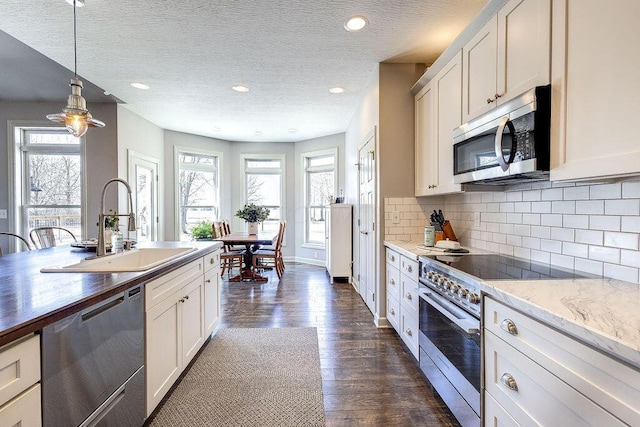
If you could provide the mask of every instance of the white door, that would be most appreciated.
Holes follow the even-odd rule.
[[[136,215],[137,241],[153,241],[158,240],[157,232],[158,224],[157,202],[158,194],[157,182],[158,176],[158,160],[129,150],[129,174],[128,179],[133,191],[133,195],[134,211]]]
[[[359,268],[358,281],[360,294],[371,311],[375,313],[375,266],[374,262],[375,230],[375,130],[363,146],[359,150],[359,208],[358,212],[359,250]]]

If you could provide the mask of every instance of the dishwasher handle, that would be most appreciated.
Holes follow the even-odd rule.
[[[92,309],[92,310],[82,314],[81,317],[82,322],[85,322],[123,303],[125,299],[124,295],[117,298],[107,302],[96,308]]]

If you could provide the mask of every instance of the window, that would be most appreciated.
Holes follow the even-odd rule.
[[[178,235],[180,240],[190,240],[190,232],[193,227],[203,221],[215,221],[219,219],[220,206],[219,187],[219,154],[200,152],[189,150],[176,149],[177,169],[177,184],[178,212],[177,216],[178,220]]]
[[[283,198],[284,192],[284,155],[280,156],[242,155],[244,174],[244,181],[245,199],[246,203],[253,203],[257,205],[266,207],[271,210],[269,217],[262,225],[263,229],[277,232],[279,228],[279,222],[283,220],[284,204]]]
[[[15,196],[20,212],[17,227],[25,236],[34,228],[46,226],[54,226],[68,228],[78,239],[82,239],[82,214],[83,172],[81,150],[81,140],[70,134],[65,128],[55,127],[51,128],[41,127],[17,127],[16,133],[19,144],[19,161],[16,166],[16,192]],[[61,233],[55,237],[62,243],[68,243],[73,239],[66,233]]]
[[[303,154],[303,160],[305,188],[305,244],[316,245],[325,246],[325,222],[326,208],[336,197],[336,175],[337,151],[334,149]]]

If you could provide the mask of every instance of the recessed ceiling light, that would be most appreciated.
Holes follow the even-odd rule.
[[[333,94],[339,94],[344,92],[345,91],[344,88],[340,87],[334,87],[329,89],[329,92]]]
[[[218,132],[222,130],[222,128],[218,126],[214,126],[212,129],[214,130],[212,131]]]
[[[132,87],[143,90],[148,90],[150,87],[147,85],[143,83],[139,82],[134,82],[130,83],[131,88]]]
[[[297,132],[297,129],[293,128],[291,128],[287,130],[289,131],[287,132],[293,133]]]
[[[362,30],[368,23],[368,20],[363,16],[352,16],[345,22],[344,27],[347,31],[354,32]]]
[[[105,96],[108,96],[112,94],[108,91],[105,91],[103,92]]]
[[[254,134],[258,136],[263,134],[262,133],[261,131],[260,131],[255,131]]]
[[[238,92],[248,92],[249,90],[249,88],[243,85],[240,84],[232,86],[232,89]]]
[[[85,0],[76,0],[76,7],[83,7],[85,4]],[[74,4],[74,0],[66,0],[67,3],[73,6]]]

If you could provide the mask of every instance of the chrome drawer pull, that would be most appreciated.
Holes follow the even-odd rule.
[[[510,319],[504,319],[501,323],[500,325],[501,329],[514,336],[518,334],[518,331],[516,326],[514,322]]]
[[[518,389],[516,381],[511,374],[508,373],[504,373],[501,377],[500,379],[501,383],[511,390],[516,391],[518,391]]]
[[[411,301],[412,299],[412,295],[409,293],[406,294],[406,299]]]
[[[393,285],[395,285],[395,280],[394,279],[390,279],[390,283]]]
[[[391,316],[392,315],[396,316],[395,315],[395,313],[394,309],[390,309]]]
[[[390,256],[391,261],[395,261],[395,256],[391,255]]]
[[[410,274],[412,271],[412,266],[408,266],[407,269]]]
[[[411,329],[407,329],[406,332],[406,333],[408,336],[412,336],[412,332]]]

